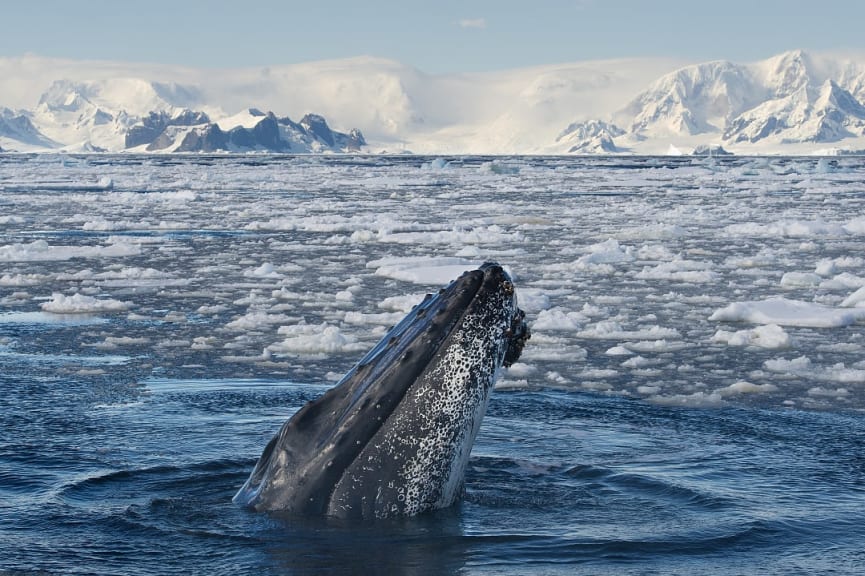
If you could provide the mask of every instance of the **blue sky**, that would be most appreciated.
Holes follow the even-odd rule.
[[[5,3],[0,12],[4,27],[0,37],[0,57],[30,54],[78,59],[100,59],[211,67],[265,66],[364,55],[392,58],[430,73],[472,72],[593,59],[665,55],[695,61],[726,59],[743,62],[762,59],[790,49],[865,52],[865,2],[858,0],[724,0],[707,2],[698,0],[450,0],[416,2],[387,0],[287,0],[212,1],[32,0]]]

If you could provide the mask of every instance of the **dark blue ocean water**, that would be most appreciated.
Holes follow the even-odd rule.
[[[551,391],[495,393],[472,457],[464,502],[455,508],[412,519],[358,526],[277,518],[245,512],[230,501],[254,464],[255,456],[283,417],[322,392],[323,386],[248,380],[146,380],[131,390],[111,390],[113,377],[97,383],[72,377],[13,378],[2,376],[2,448],[0,452],[2,563],[8,575],[23,572],[93,574],[693,574],[857,574],[865,568],[865,419],[860,415],[744,409],[696,409],[657,407],[635,400]],[[101,405],[103,394],[126,404]]]
[[[748,331],[753,325],[710,321],[712,312],[734,302],[781,296],[838,310],[855,310],[851,295],[865,282],[865,165],[861,159],[481,159],[222,157],[0,156],[0,576],[35,574],[865,574],[865,325],[860,321],[827,327],[783,326],[790,342],[777,348],[729,345],[713,337],[719,331]],[[436,262],[495,259],[511,266],[529,322],[538,325],[521,361],[494,393],[470,462],[464,501],[452,509],[405,520],[352,525],[249,513],[230,502],[269,438],[296,409],[325,391],[403,314],[392,300],[436,289],[417,280]]]

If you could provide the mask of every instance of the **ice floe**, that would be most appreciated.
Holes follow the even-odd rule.
[[[41,304],[42,310],[57,314],[90,314],[104,312],[115,312],[124,311],[130,308],[130,303],[108,298],[98,298],[78,293],[69,295],[54,292],[50,300]]]
[[[75,258],[91,258],[120,257],[136,255],[140,253],[140,246],[136,244],[122,240],[105,245],[87,246],[52,245],[44,240],[35,240],[29,243],[18,243],[0,246],[0,262],[29,261],[46,261],[69,260]]]
[[[775,324],[781,326],[790,326],[824,328],[847,326],[865,318],[865,310],[853,309],[835,308],[819,304],[776,297],[760,301],[735,302],[714,312],[708,319],[714,321],[745,322],[760,324]]]
[[[366,349],[366,345],[358,342],[355,337],[345,334],[339,327],[325,323],[318,325],[300,323],[279,327],[278,334],[283,337],[282,341],[271,344],[265,349],[269,352],[279,354],[316,355],[330,354],[339,352],[358,351]]]
[[[790,347],[791,343],[791,339],[788,333],[781,327],[776,324],[766,324],[755,328],[735,331],[728,331],[720,330],[716,332],[712,338],[712,342],[719,342],[727,344],[731,346],[752,346],[769,349],[781,349]]]
[[[473,269],[479,266],[481,262],[449,257],[428,258],[395,257],[375,260],[367,262],[367,267],[375,269],[376,275],[417,284],[439,286],[445,285],[456,278],[465,271]]]

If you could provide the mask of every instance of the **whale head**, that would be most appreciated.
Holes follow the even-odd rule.
[[[296,412],[269,442],[246,483],[233,500],[255,510],[356,519],[408,516],[449,506],[461,496],[467,462],[500,367],[516,362],[529,335],[512,279],[499,264],[488,263],[475,270],[466,272],[435,295],[428,295],[331,389]]]

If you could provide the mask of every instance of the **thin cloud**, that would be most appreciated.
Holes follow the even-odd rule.
[[[478,18],[474,19],[462,19],[457,22],[459,26],[464,29],[485,29],[487,25],[485,18]]]

